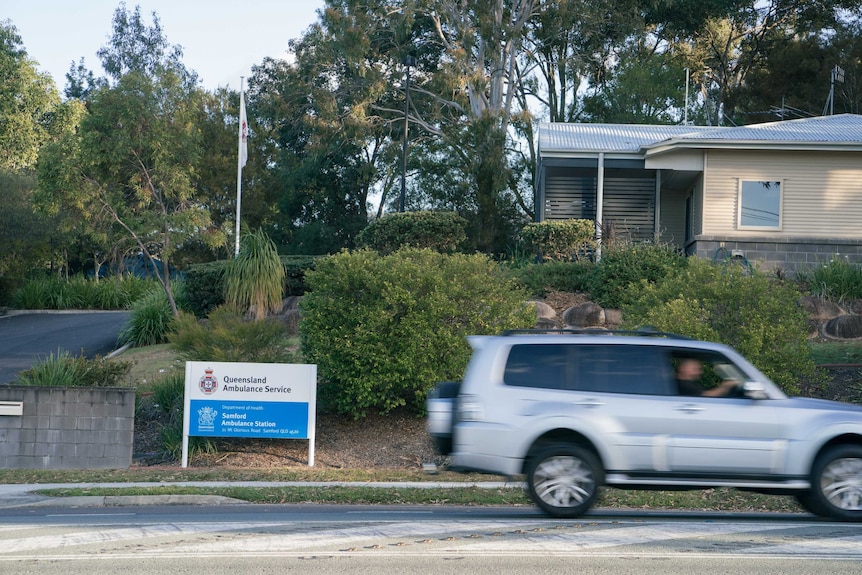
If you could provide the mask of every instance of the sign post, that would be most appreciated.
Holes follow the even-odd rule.
[[[182,457],[182,468],[188,467],[188,436],[301,439],[309,439],[308,466],[314,466],[314,456],[316,413],[316,365],[212,362],[186,362]]]

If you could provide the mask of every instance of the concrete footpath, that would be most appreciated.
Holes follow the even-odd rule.
[[[222,482],[191,482],[70,483],[44,484],[0,484],[0,508],[11,508],[41,506],[93,507],[185,504],[190,505],[244,504],[248,502],[227,497],[211,495],[128,495],[55,497],[37,494],[33,492],[50,489],[102,489],[186,487],[219,488],[229,487],[252,488],[329,487],[400,488],[428,489],[465,488],[496,489],[524,489],[524,484],[520,482],[256,482],[252,481]]]

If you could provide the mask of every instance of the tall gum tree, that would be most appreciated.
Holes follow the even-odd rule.
[[[452,150],[459,156],[467,176],[472,180],[477,220],[477,247],[483,251],[499,251],[503,248],[505,232],[500,229],[502,211],[506,209],[504,193],[513,193],[516,200],[526,212],[530,207],[516,188],[508,184],[514,182],[507,156],[507,147],[513,114],[518,114],[520,81],[517,63],[527,23],[538,13],[539,1],[532,0],[431,0],[425,8],[434,25],[437,39],[444,48],[438,74],[447,77],[452,90],[448,99],[441,90],[436,94],[444,105],[461,113],[465,126],[451,125],[441,130],[449,139]]]

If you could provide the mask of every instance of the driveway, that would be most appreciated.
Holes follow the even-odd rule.
[[[99,355],[106,355],[117,348],[117,337],[128,316],[128,311],[88,312],[26,312],[0,316],[0,385],[15,380],[18,372],[29,368],[35,362],[59,351],[65,351],[74,356],[84,355],[89,358]]]

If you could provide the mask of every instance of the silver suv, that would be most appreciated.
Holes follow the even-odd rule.
[[[752,491],[795,496],[803,507],[816,514],[849,521],[862,521],[862,406],[813,399],[789,397],[751,364],[728,346],[661,333],[560,330],[560,334],[527,330],[495,336],[469,336],[474,352],[462,382],[440,382],[428,398],[428,430],[453,469],[482,471],[508,476],[525,475],[530,497],[544,512],[557,517],[576,517],[591,508],[602,485],[634,489],[698,489],[723,486]]]

